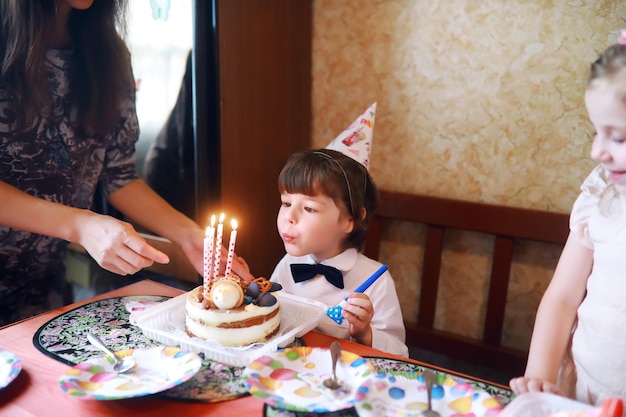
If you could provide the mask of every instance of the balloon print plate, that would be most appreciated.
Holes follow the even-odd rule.
[[[362,393],[365,398],[355,406],[360,417],[418,417],[422,411],[427,408],[427,393],[423,377],[421,372],[412,374],[395,375],[388,373],[381,373],[373,377],[370,383],[362,387]],[[456,379],[448,375],[437,374],[432,396],[432,408],[440,413],[442,417],[477,416],[492,417],[498,415],[502,408],[499,402],[484,391],[478,390],[470,383]]]
[[[112,400],[142,396],[157,393],[173,387],[190,379],[200,370],[201,360],[197,354],[172,347],[157,347],[144,349],[129,349],[116,352],[116,356],[121,357],[132,356],[137,363],[130,371],[120,374],[113,371],[113,364],[104,356],[95,357],[74,366],[63,375],[59,382],[61,390],[71,396],[83,399]]]
[[[331,390],[323,386],[324,380],[332,376],[330,349],[324,348],[296,347],[277,351],[260,357],[248,365],[244,371],[247,388],[252,395],[275,407],[288,410],[323,412],[335,411],[351,407],[363,399],[362,388],[376,373],[372,363],[353,353],[342,350],[336,369],[337,376],[343,383],[341,389]]]
[[[12,352],[0,350],[0,389],[6,387],[9,383],[13,381],[21,371],[22,367],[21,360],[15,356]]]

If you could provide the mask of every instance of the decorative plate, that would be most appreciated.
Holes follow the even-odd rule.
[[[11,352],[2,350],[0,350],[0,389],[6,387],[9,383],[13,381],[21,371],[22,367],[21,360]]]
[[[377,417],[381,416],[392,417],[396,416],[409,417],[418,417],[422,411],[427,408],[427,394],[422,372],[412,374],[396,375],[382,372],[360,387],[360,391],[364,396],[364,400],[355,405],[360,417]],[[437,374],[432,395],[432,408],[440,413],[442,417],[463,416],[497,416],[502,408],[499,402],[487,393],[477,389],[467,381],[458,380],[448,375]]]
[[[59,383],[62,391],[74,397],[85,399],[112,400],[142,396],[160,392],[187,381],[197,373],[201,365],[201,359],[197,354],[172,347],[157,347],[145,349],[129,349],[116,352],[117,357],[132,356],[136,362],[136,366],[126,373],[120,374],[113,371],[113,365],[104,355],[92,358],[73,367],[62,376]]]
[[[277,351],[260,357],[248,365],[244,371],[247,388],[252,395],[275,407],[295,411],[305,411],[324,412],[335,411],[351,407],[364,398],[360,391],[366,382],[376,374],[374,367],[370,362],[351,352],[342,351],[336,369],[337,376],[343,383],[342,388],[333,391],[323,386],[323,381],[332,376],[330,350],[326,348],[296,347]]]

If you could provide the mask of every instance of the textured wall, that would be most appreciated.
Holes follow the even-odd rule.
[[[323,147],[375,100],[378,105],[370,171],[379,187],[385,189],[568,213],[577,194],[579,184],[594,165],[589,156],[592,127],[588,121],[582,100],[589,65],[607,45],[616,40],[626,15],[625,1],[571,0],[314,0],[313,77],[313,147]],[[480,235],[460,233],[448,235],[442,282],[438,299],[436,326],[468,335],[479,335],[481,330],[474,324],[484,313],[491,241]],[[519,248],[507,304],[506,345],[527,348],[535,311],[558,258],[559,248],[529,245]],[[404,317],[416,315],[416,280],[420,273],[421,239],[412,237],[404,224],[387,230],[381,260],[387,263],[399,286]]]

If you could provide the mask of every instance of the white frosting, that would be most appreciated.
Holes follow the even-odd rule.
[[[215,340],[226,346],[243,346],[258,342],[263,342],[280,326],[279,302],[271,306],[259,306],[252,304],[248,304],[243,308],[232,310],[205,309],[197,300],[198,291],[202,290],[201,286],[188,293],[185,308],[185,327],[188,332],[204,340]],[[241,328],[227,328],[218,326],[225,323],[233,323],[256,318],[263,316],[266,320],[257,325]],[[275,315],[267,320],[267,316],[275,312]]]
[[[265,342],[270,334],[280,325],[280,316],[277,314],[268,321],[256,326],[235,329],[231,328],[227,328],[209,327],[192,320],[186,319],[186,326],[188,331],[198,337],[204,340],[216,340],[225,346],[244,346],[259,342]]]

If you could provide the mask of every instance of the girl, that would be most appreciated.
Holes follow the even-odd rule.
[[[573,207],[570,222],[570,233],[552,280],[539,305],[525,375],[511,380],[510,385],[515,393],[540,391],[563,394],[584,402],[597,405],[609,397],[626,398],[626,379],[623,375],[626,365],[626,333],[623,328],[626,320],[625,294],[626,290],[626,155],[626,45],[619,44],[609,47],[591,66],[591,73],[585,96],[585,102],[589,117],[596,130],[590,157],[600,163],[580,186],[582,191]]]
[[[393,279],[387,271],[364,293],[351,292],[380,267],[380,263],[368,258],[359,252],[364,242],[368,224],[376,208],[378,197],[376,188],[366,168],[362,164],[338,151],[329,149],[307,151],[291,156],[279,176],[278,183],[281,196],[281,205],[277,219],[277,227],[287,253],[274,270],[270,280],[280,283],[285,291],[307,298],[319,300],[330,306],[336,306],[344,297],[349,297],[342,314],[346,320],[340,326],[325,315],[317,329],[323,332],[344,339],[352,338],[359,343],[402,356],[408,356],[403,321]],[[299,277],[296,273],[298,264],[322,264],[333,268],[330,272],[314,273],[308,279]]]
[[[169,261],[167,255],[148,245],[129,224],[90,211],[96,187],[100,185],[104,194],[117,209],[146,228],[180,245],[198,271],[202,271],[203,229],[171,207],[138,178],[134,169],[134,145],[138,137],[134,86],[129,53],[115,26],[124,27],[125,0],[0,0],[0,197],[0,326],[61,305],[64,282],[64,257],[67,241],[80,243],[103,268],[121,275],[132,274],[154,262],[165,263]],[[235,270],[244,277],[251,278],[243,262],[236,261]]]

